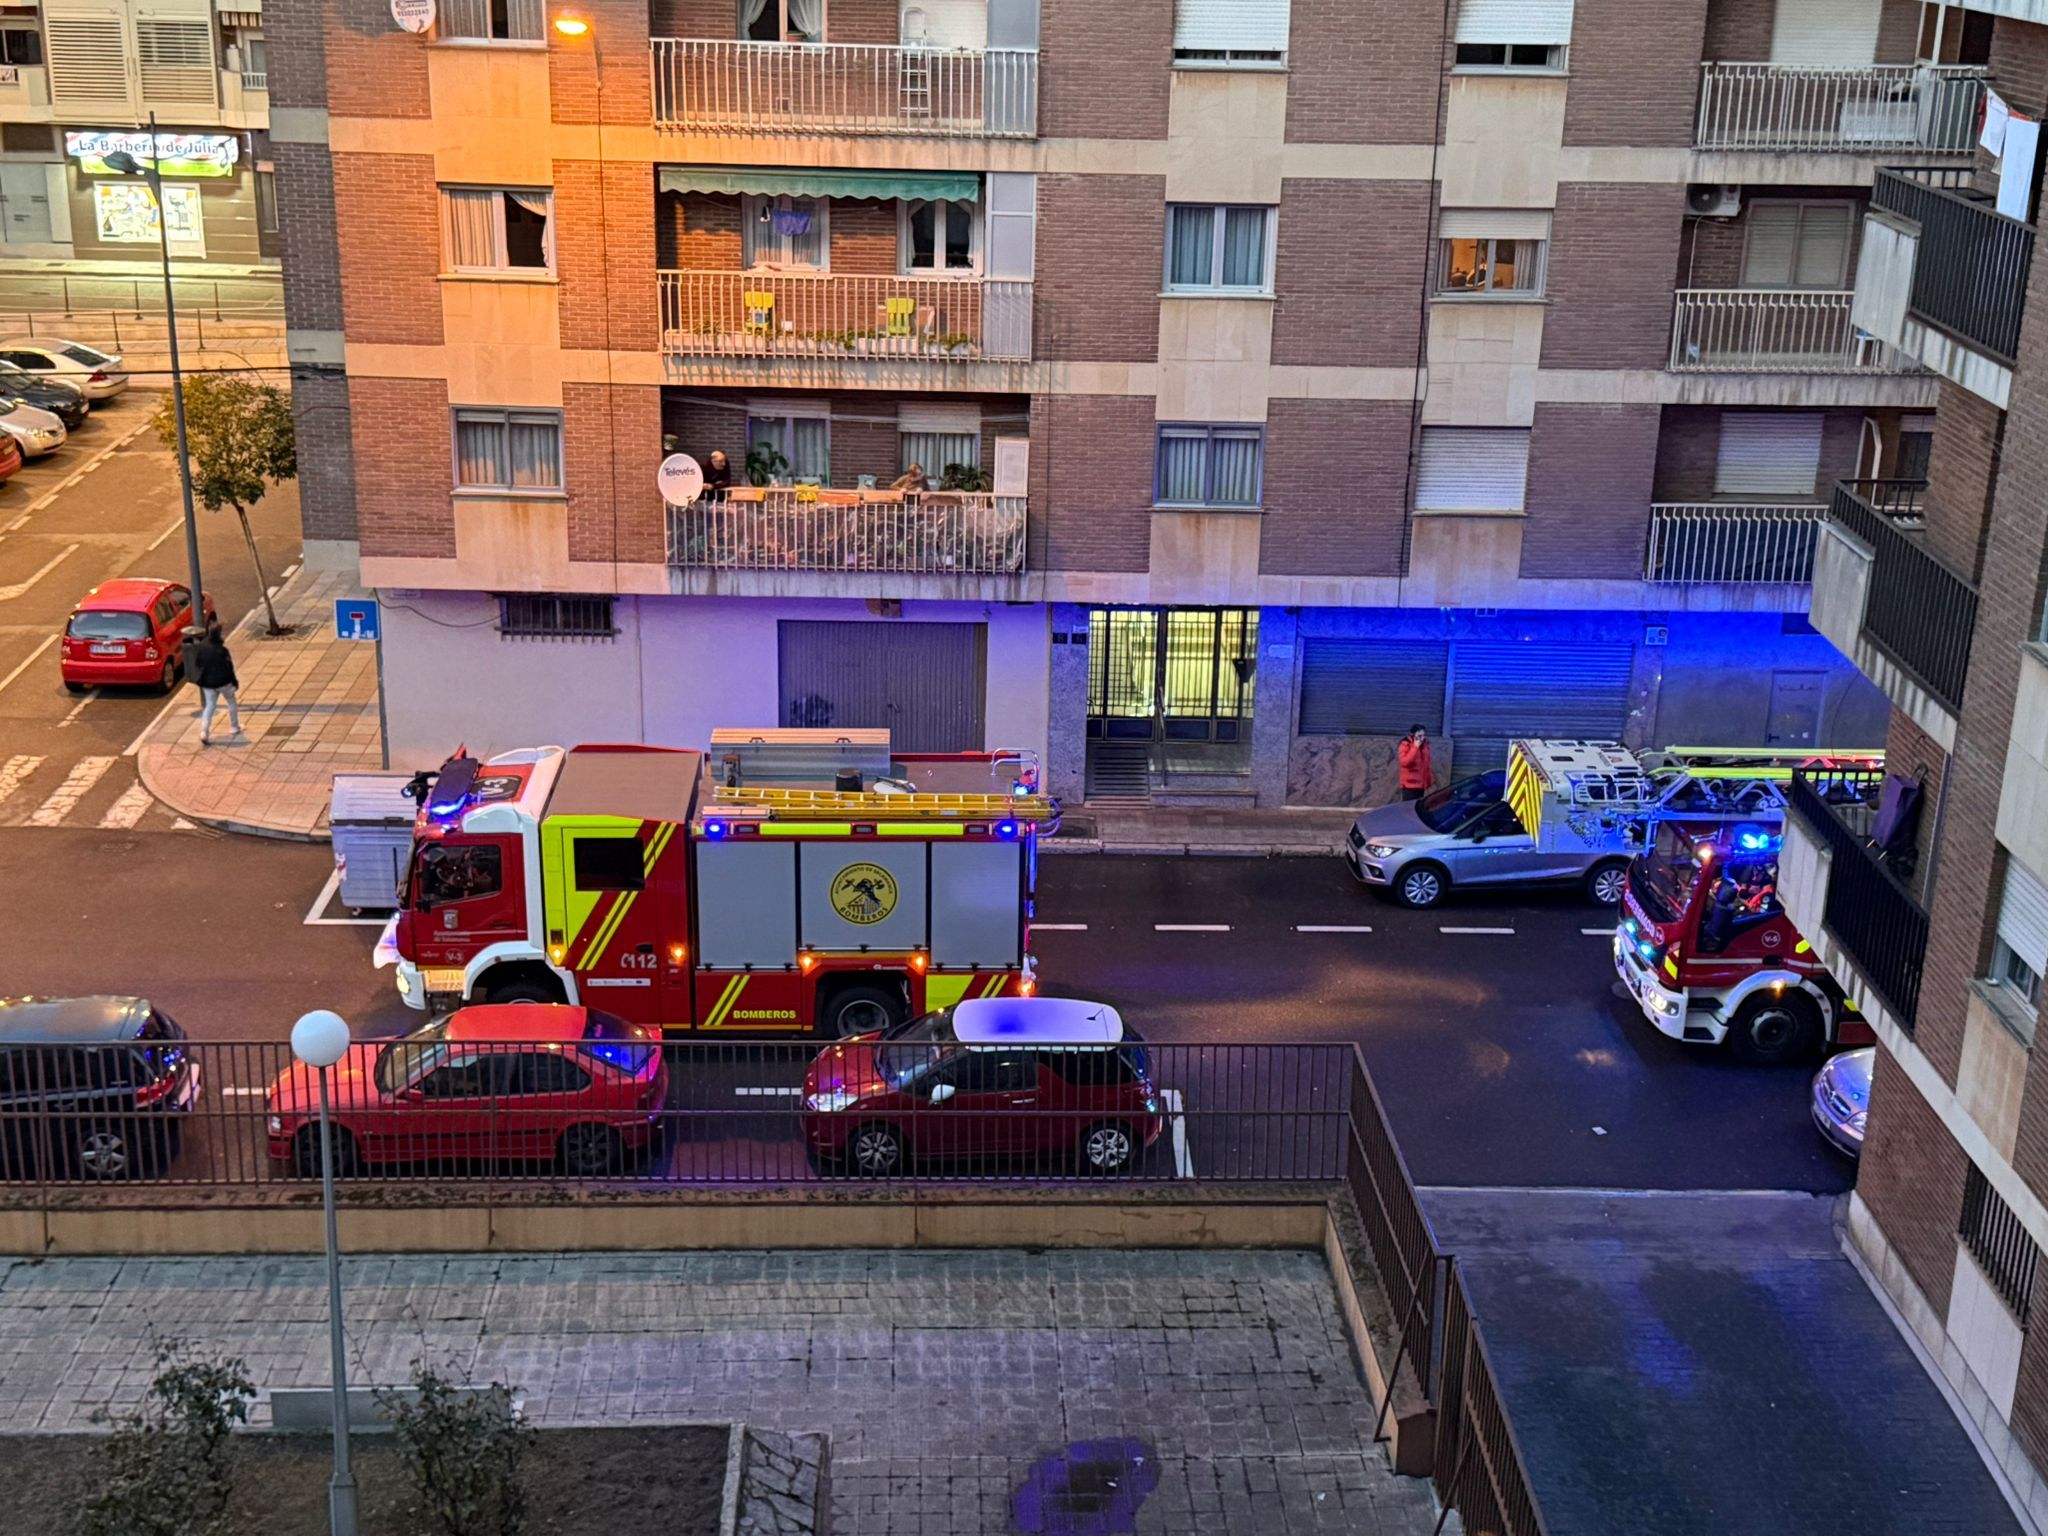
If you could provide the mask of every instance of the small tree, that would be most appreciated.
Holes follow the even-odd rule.
[[[512,1412],[512,1388],[499,1383],[475,1393],[465,1392],[424,1361],[414,1361],[410,1375],[416,1398],[389,1395],[383,1403],[415,1487],[412,1529],[440,1536],[519,1536],[526,1530],[527,1504],[519,1473],[532,1429]]]
[[[227,1530],[230,1483],[221,1451],[232,1426],[245,1422],[255,1390],[241,1358],[195,1356],[175,1339],[158,1344],[155,1375],[142,1408],[120,1418],[102,1413],[98,1421],[113,1425],[113,1433],[94,1450],[94,1466],[80,1524],[83,1536],[219,1536]]]
[[[295,438],[290,403],[283,390],[234,374],[199,374],[183,380],[190,470],[195,498],[211,512],[230,506],[238,516],[264,598],[271,635],[287,633],[277,618],[246,507],[261,499],[270,487],[296,478]],[[176,453],[175,402],[166,394],[151,420],[159,440]]]

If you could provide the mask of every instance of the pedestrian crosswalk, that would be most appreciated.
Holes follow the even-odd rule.
[[[106,755],[87,756],[68,763],[45,755],[15,754],[0,760],[0,827],[71,828],[152,832],[188,829],[191,825],[157,802],[138,779],[133,759]]]

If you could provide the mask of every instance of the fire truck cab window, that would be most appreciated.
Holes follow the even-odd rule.
[[[498,893],[503,887],[501,849],[492,844],[461,848],[430,846],[422,854],[420,860],[420,895],[423,902],[430,905],[461,901]]]
[[[638,837],[585,837],[576,842],[574,850],[574,881],[578,890],[640,891],[644,886],[643,847]]]

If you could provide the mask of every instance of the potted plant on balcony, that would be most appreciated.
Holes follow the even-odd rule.
[[[788,460],[774,444],[763,441],[749,445],[746,460],[746,471],[749,484],[758,488],[772,485],[787,477],[790,467]]]
[[[944,466],[939,486],[939,490],[978,493],[986,493],[991,489],[992,483],[989,473],[977,466],[950,463]]]

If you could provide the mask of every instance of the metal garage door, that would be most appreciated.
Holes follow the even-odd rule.
[[[1421,723],[1433,734],[1442,735],[1449,652],[1446,642],[1303,637],[1298,733],[1402,736],[1412,724]]]
[[[897,751],[944,752],[984,750],[986,625],[879,621],[781,621],[779,625],[779,690],[782,725],[809,728],[887,728]]]
[[[1517,736],[1619,740],[1627,717],[1633,647],[1629,645],[1480,643],[1459,641],[1454,651],[1449,730],[1455,741],[1455,770],[1461,775],[1503,765],[1508,740]]]

